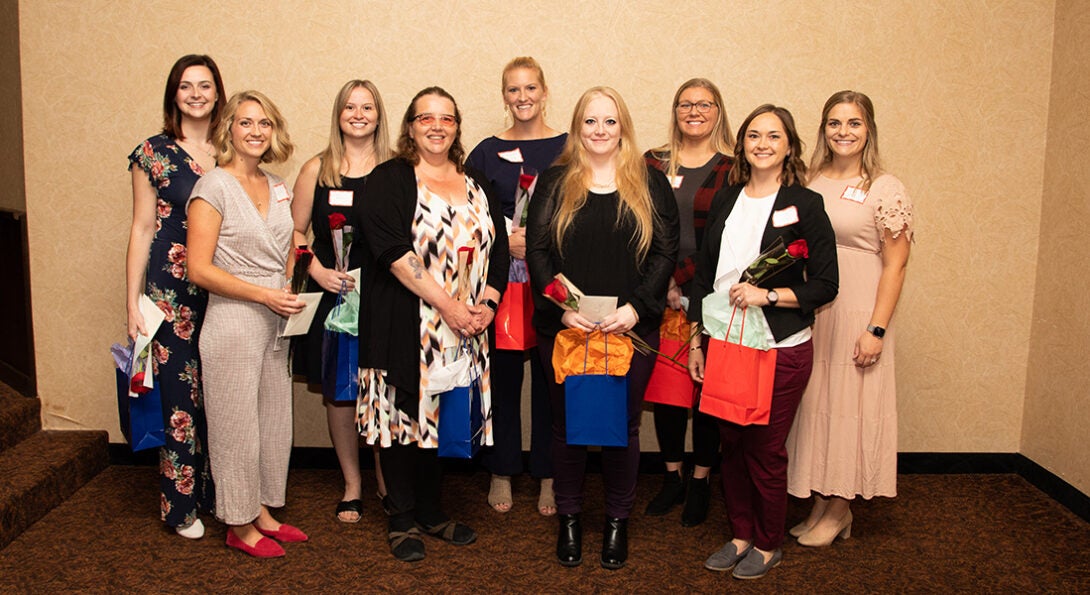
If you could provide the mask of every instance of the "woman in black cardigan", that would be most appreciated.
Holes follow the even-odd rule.
[[[727,295],[749,323],[760,322],[770,347],[776,350],[776,366],[768,425],[742,425],[720,420],[723,487],[733,539],[709,557],[704,566],[715,571],[732,570],[735,578],[756,579],[781,562],[787,501],[786,480],[787,458],[785,442],[812,368],[810,333],[816,308],[835,299],[839,285],[834,233],[819,194],[804,188],[805,171],[800,140],[791,115],[786,109],[766,104],[756,109],[740,126],[735,151],[735,165],[730,174],[731,186],[720,191],[713,201],[690,295],[691,320],[703,320],[703,299],[713,292]],[[807,243],[809,255],[758,285],[740,282],[741,272],[781,237],[785,246],[801,239]],[[703,346],[699,337],[692,339],[689,367],[694,380],[703,383],[705,376]],[[742,308],[757,306],[759,316],[746,317]],[[713,374],[722,374],[723,370],[708,370]]]
[[[487,414],[490,402],[487,328],[491,323],[508,277],[508,252],[502,209],[482,176],[472,176],[463,167],[464,152],[460,139],[461,116],[451,95],[439,87],[429,87],[416,94],[402,120],[397,157],[376,167],[370,177],[367,200],[360,211],[366,249],[359,324],[360,428],[369,444],[378,444],[391,509],[388,539],[394,557],[405,562],[424,559],[425,551],[420,531],[460,546],[477,540],[475,531],[450,519],[439,506],[438,401],[440,371],[459,357],[471,357],[471,364],[479,373],[483,413]],[[467,275],[457,270],[460,250],[474,248]],[[486,414],[481,442],[491,444],[491,421]],[[468,356],[458,354],[468,344]]]

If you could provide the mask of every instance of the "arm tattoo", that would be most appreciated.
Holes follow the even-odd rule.
[[[423,266],[419,259],[415,255],[411,255],[408,263],[412,270],[414,275],[414,279],[421,279],[423,276]]]

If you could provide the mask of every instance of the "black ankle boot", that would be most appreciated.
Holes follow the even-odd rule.
[[[678,471],[667,471],[664,475],[662,487],[660,491],[647,506],[645,510],[645,514],[651,516],[661,516],[666,514],[675,506],[685,501],[685,491],[680,468]]]
[[[625,565],[628,553],[627,533],[628,519],[607,518],[605,524],[601,557],[601,567],[612,570],[621,568]]]
[[[580,565],[582,561],[582,537],[581,514],[558,514],[559,528],[556,552],[559,563],[564,566],[571,567]]]
[[[706,518],[710,501],[710,476],[703,478],[691,478],[681,518],[681,524],[685,527],[691,527],[696,526],[704,522]]]

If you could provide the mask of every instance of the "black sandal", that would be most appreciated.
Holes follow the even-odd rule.
[[[425,549],[423,541],[419,538],[420,534],[419,530],[415,527],[411,527],[406,531],[392,531],[388,533],[388,542],[394,557],[400,561],[407,562],[413,562],[421,560],[425,558]]]
[[[358,523],[362,518],[362,509],[363,507],[361,499],[356,499],[352,500],[344,501],[339,502],[336,508],[336,516],[339,521],[346,523]],[[341,512],[350,512],[355,513],[356,516],[354,520],[348,520],[341,517]]]
[[[426,527],[418,523],[418,527],[426,533],[455,545],[467,545],[476,541],[477,537],[477,533],[472,529],[464,524],[458,523],[452,520],[448,520],[431,527]]]

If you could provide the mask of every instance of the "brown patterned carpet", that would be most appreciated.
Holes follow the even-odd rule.
[[[1090,593],[1090,525],[1015,475],[901,475],[899,498],[857,504],[852,538],[821,550],[802,548],[789,539],[783,564],[762,580],[742,582],[701,568],[706,556],[720,547],[727,537],[724,510],[717,488],[709,521],[697,528],[680,527],[678,510],[659,519],[642,516],[642,509],[658,486],[659,476],[641,475],[637,513],[632,520],[629,565],[620,571],[606,571],[597,564],[602,512],[600,475],[588,476],[588,502],[583,566],[562,569],[554,560],[555,520],[537,515],[535,486],[527,477],[515,481],[515,508],[507,515],[494,514],[485,504],[489,477],[484,472],[446,474],[444,500],[449,513],[477,529],[481,538],[473,545],[459,548],[428,538],[426,560],[412,565],[395,561],[385,542],[385,519],[375,499],[368,499],[362,522],[354,525],[337,522],[332,511],[340,491],[338,471],[319,469],[292,470],[287,504],[279,519],[300,526],[312,536],[309,543],[286,545],[287,557],[260,561],[224,547],[225,526],[205,517],[206,538],[191,543],[159,525],[154,467],[112,465],[0,552],[0,592],[29,593],[244,593],[472,592],[551,593],[707,593],[723,591],[865,593],[1039,592]],[[806,504],[793,499],[789,512],[789,525],[803,518]],[[365,485],[373,485],[373,476],[365,470]]]

